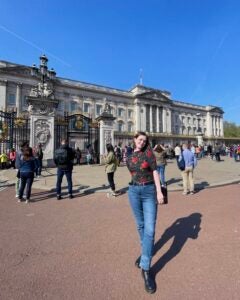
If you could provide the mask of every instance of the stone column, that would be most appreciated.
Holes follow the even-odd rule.
[[[218,136],[220,136],[221,129],[220,124],[220,115],[218,118]]]
[[[135,115],[136,125],[136,131],[140,131],[141,129],[141,123],[140,125],[141,121],[141,118],[140,105],[138,101],[135,101],[135,106],[136,104],[135,109],[136,117]]]
[[[163,133],[166,133],[167,129],[166,123],[167,119],[166,113],[166,109],[167,108],[163,107],[162,112],[162,121]]]
[[[224,118],[220,117],[220,130],[221,134],[220,134],[223,138],[224,134],[224,130],[223,123],[223,119]]]
[[[22,109],[21,97],[22,95],[22,85],[21,83],[17,83],[16,98],[16,104],[17,112],[17,116],[18,118],[21,113]]]
[[[140,128],[141,126],[141,131],[144,131],[145,133],[146,129],[146,106],[142,106],[144,107],[141,107],[140,112],[141,110],[141,124]]]
[[[160,124],[159,117],[159,106],[157,106],[156,109],[156,117],[157,127],[155,128],[158,130],[156,130],[158,134],[160,132],[160,128],[159,124],[160,126],[159,122]]]
[[[150,105],[150,132],[153,132],[153,124],[152,111],[152,105]]]
[[[172,124],[171,119],[171,110],[168,110],[167,123],[167,133],[171,133],[172,132],[171,128],[172,130],[172,126],[171,122]]]
[[[213,136],[216,136],[216,117],[214,116],[212,116],[213,122]]]
[[[212,115],[211,117],[210,112],[207,112],[206,120],[207,124],[207,136],[210,136],[208,137],[212,136],[213,132],[212,134],[213,127],[212,124],[213,126],[212,121],[213,123],[212,119]]]
[[[2,110],[6,110],[7,108],[7,89],[8,81],[6,80],[0,80],[0,109]]]

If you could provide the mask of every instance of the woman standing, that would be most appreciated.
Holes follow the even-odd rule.
[[[76,164],[79,165],[80,165],[81,158],[82,154],[80,149],[79,148],[78,146],[75,152],[76,160]]]
[[[154,244],[155,228],[157,213],[157,203],[162,204],[164,203],[163,196],[161,190],[159,176],[157,170],[156,159],[149,145],[148,136],[143,132],[138,132],[134,137],[134,142],[135,148],[133,153],[127,160],[127,166],[132,176],[132,180],[129,185],[128,197],[135,219],[140,238],[141,246],[141,258],[136,261],[135,265],[142,269],[142,274],[145,284],[145,288],[148,293],[154,293],[156,290],[156,286],[154,281],[149,272],[151,264],[152,254]]]
[[[104,160],[105,160],[106,165],[105,169],[107,174],[109,184],[111,188],[111,194],[114,196],[116,196],[120,194],[115,191],[114,175],[115,171],[116,171],[118,162],[116,158],[114,153],[114,149],[112,145],[111,144],[107,144],[106,147],[107,151],[107,155]]]
[[[19,198],[19,202],[21,202],[23,197],[23,193],[26,185],[26,203],[29,203],[31,194],[31,189],[34,177],[34,171],[35,173],[38,166],[36,162],[36,160],[33,155],[32,148],[30,147],[24,147],[22,151],[22,157],[19,162],[20,178]]]
[[[14,148],[12,149],[11,150],[9,156],[11,164],[11,166],[14,170],[15,168],[16,154],[16,152]]]
[[[167,164],[167,159],[166,161],[167,155],[164,146],[160,144],[156,145],[153,150],[156,158],[157,166],[157,170],[159,174],[160,178],[161,185],[165,187],[166,187],[165,176],[165,168]]]

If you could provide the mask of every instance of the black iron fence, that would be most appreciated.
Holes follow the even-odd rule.
[[[62,139],[68,139],[71,146],[75,147],[81,144],[80,149],[84,152],[90,144],[96,156],[96,162],[98,162],[99,152],[99,129],[98,124],[93,122],[92,119],[80,114],[69,115],[65,112],[64,116],[56,116],[54,126],[54,147],[55,149],[59,147]],[[22,141],[30,141],[30,119],[28,114],[18,117],[15,111],[10,112],[0,111],[0,153],[7,153],[13,148],[18,150]]]
[[[15,111],[11,112],[8,112],[0,111],[0,153],[7,152],[13,148],[18,149],[21,142],[21,141],[25,140],[29,140],[30,136],[30,124],[28,116],[17,117],[17,115]]]

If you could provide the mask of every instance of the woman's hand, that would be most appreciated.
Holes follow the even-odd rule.
[[[157,191],[157,200],[158,204],[164,204],[164,197],[161,191]]]

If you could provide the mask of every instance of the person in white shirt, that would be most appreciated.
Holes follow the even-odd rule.
[[[177,142],[175,149],[174,147],[174,151],[175,155],[177,162],[179,158],[179,157],[181,154],[181,148]]]

